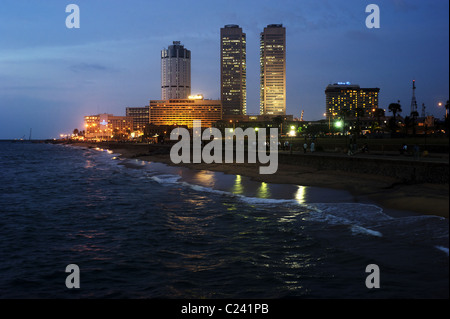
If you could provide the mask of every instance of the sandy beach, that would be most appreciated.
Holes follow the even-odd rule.
[[[100,147],[107,148],[125,158],[135,158],[146,161],[163,163],[172,166],[183,166],[191,169],[217,171],[229,174],[246,176],[256,181],[277,184],[291,184],[349,191],[357,202],[372,202],[387,210],[407,211],[419,214],[434,215],[449,218],[449,183],[405,183],[396,178],[374,174],[365,174],[336,170],[318,169],[306,166],[280,163],[276,174],[270,175],[259,175],[260,164],[179,164],[173,164],[167,152],[156,151],[149,153],[149,146],[133,147],[117,144],[91,144],[81,143],[73,145],[88,147]]]

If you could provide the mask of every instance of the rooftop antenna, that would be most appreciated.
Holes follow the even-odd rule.
[[[426,107],[424,103],[422,105],[422,110],[421,117],[426,117]]]
[[[413,112],[417,112],[417,103],[415,95],[416,86],[415,85],[415,80],[413,80],[413,92],[411,104],[411,115]]]

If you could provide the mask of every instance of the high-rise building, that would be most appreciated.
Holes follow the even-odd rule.
[[[175,41],[168,48],[161,51],[161,97],[163,100],[172,99],[186,99],[191,93],[191,52],[185,48],[179,41]]]
[[[358,117],[369,117],[373,115],[374,110],[378,108],[379,88],[362,88],[358,85],[351,84],[350,82],[339,82],[334,84],[328,85],[325,91],[326,97],[326,119],[336,119],[342,116],[344,111],[347,117],[353,118]]]
[[[220,37],[221,35],[221,97],[224,116],[231,115],[245,115],[247,110],[246,99],[246,35],[238,25],[226,25],[221,30]]]
[[[222,106],[220,100],[211,100],[203,99],[203,96],[198,95],[196,96],[191,96],[187,99],[154,100],[150,100],[150,106],[149,121],[151,125],[169,125],[186,126],[192,129],[194,120],[201,120],[202,127],[212,127],[212,124],[222,119]]]
[[[281,24],[273,24],[267,26],[261,34],[260,41],[260,113],[263,115],[286,115],[286,28]]]

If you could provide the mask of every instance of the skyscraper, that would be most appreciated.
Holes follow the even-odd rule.
[[[286,28],[281,24],[273,24],[267,26],[261,34],[260,41],[260,113],[263,115],[286,115]]]
[[[246,104],[246,35],[238,25],[227,25],[223,28],[221,28],[221,96],[223,111],[223,115],[245,115],[247,107]]]
[[[187,99],[191,92],[191,52],[182,46],[179,41],[175,41],[168,48],[161,51],[161,97],[163,100],[174,99]]]

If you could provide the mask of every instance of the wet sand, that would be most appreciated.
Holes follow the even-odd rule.
[[[354,196],[354,200],[358,202],[371,202],[387,210],[412,212],[417,214],[434,215],[449,218],[449,185],[425,183],[417,184],[406,184],[392,177],[346,172],[335,170],[320,170],[304,166],[284,164],[279,164],[277,173],[270,175],[259,175],[259,164],[173,164],[168,154],[157,154],[147,155],[139,148],[115,146],[109,148],[125,158],[135,158],[146,161],[163,163],[172,166],[179,166],[197,170],[207,170],[245,176],[257,181],[275,184],[291,184],[305,186],[318,187],[339,190],[345,190]],[[84,143],[78,146],[89,146]]]

